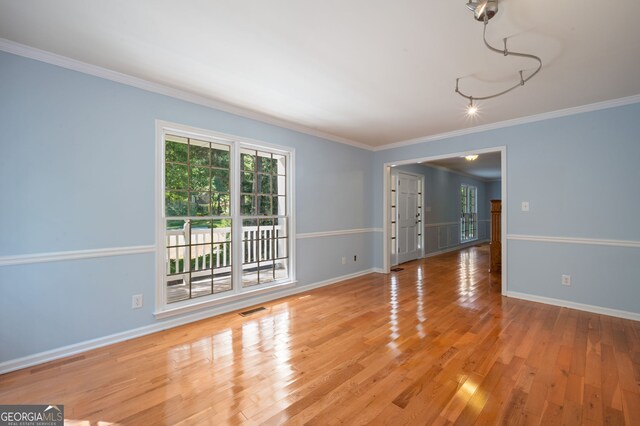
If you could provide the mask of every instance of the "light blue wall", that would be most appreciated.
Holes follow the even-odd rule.
[[[502,181],[499,180],[495,181],[491,181],[486,183],[487,193],[488,200],[501,200],[501,182]],[[490,209],[490,204],[489,207]]]
[[[640,229],[637,225],[640,205],[637,189],[640,178],[640,103],[585,113],[376,152],[374,162],[374,225],[382,225],[383,163],[502,146],[507,146],[507,204],[502,207],[507,213],[507,234],[538,236],[640,241]],[[550,242],[508,240],[507,247],[508,290],[589,305],[640,313],[640,249],[632,247],[591,246]],[[573,275],[572,286],[568,288],[560,285],[561,274]],[[530,212],[522,212],[519,207],[522,201],[530,201]],[[382,266],[382,250],[376,249],[376,265]],[[382,247],[382,236],[376,235],[376,246]]]
[[[297,233],[302,233],[372,227],[373,181],[371,152],[285,129],[6,53],[0,53],[0,207],[0,256],[149,245],[155,244],[155,120],[159,119],[295,148]],[[152,313],[155,305],[155,263],[153,253],[105,258],[0,267],[0,362],[156,323]],[[373,267],[373,235],[365,234],[298,239],[297,278],[301,287]],[[145,306],[139,310],[131,310],[131,295],[144,294]],[[340,262],[343,255],[350,259],[346,266]]]
[[[511,291],[570,301],[595,306],[615,309],[633,313],[640,313],[640,248],[614,247],[577,244],[559,244],[511,240],[508,245],[509,255],[509,290]],[[561,274],[571,274],[573,284],[569,287],[560,285]]]
[[[292,147],[296,149],[296,216],[298,233],[360,228],[382,228],[382,163],[499,146],[507,146],[507,234],[512,234],[640,241],[638,183],[640,179],[640,119],[640,104],[548,120],[373,153],[5,53],[0,53],[0,179],[0,256],[145,245],[154,245],[154,181],[155,119],[160,119]],[[0,362],[157,323],[153,315],[155,280],[153,253],[125,256],[0,267]],[[640,313],[640,249],[508,240],[509,290],[518,292]],[[382,265],[382,232],[299,239],[297,263],[299,285],[303,286]],[[145,308],[130,310],[131,294],[144,293]],[[560,273],[573,275],[572,288],[560,287]],[[341,265],[340,258],[357,254],[359,261]],[[531,202],[529,213],[519,211],[522,200]]]
[[[423,165],[412,164],[394,167],[394,171],[406,171],[424,176],[425,187],[423,204],[425,231],[425,254],[430,254],[446,250],[450,250],[460,245],[460,228],[459,224],[460,216],[460,185],[465,184],[474,186],[478,188],[478,221],[479,231],[478,240],[486,240],[490,234],[490,210],[487,192],[487,184],[483,181],[450,171]]]

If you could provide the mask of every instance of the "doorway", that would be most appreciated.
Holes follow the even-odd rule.
[[[506,294],[508,285],[506,236],[507,232],[507,176],[506,147],[501,146],[491,148],[390,162],[384,163],[383,214],[383,272],[389,273],[392,265],[411,259],[409,252],[415,252],[411,239],[414,234],[408,221],[403,229],[399,219],[409,220],[410,213],[400,217],[400,202],[406,198],[407,211],[413,208],[410,195],[402,195],[398,183],[400,174],[415,174],[426,179],[419,185],[422,201],[418,214],[421,223],[418,225],[420,238],[416,243],[421,245],[418,258],[433,255],[487,242],[483,238],[489,234],[489,217],[478,216],[476,222],[467,220],[471,225],[462,229],[462,218],[470,215],[444,220],[436,220],[442,207],[433,201],[438,189],[447,194],[453,193],[449,190],[442,190],[439,180],[434,180],[438,173],[442,173],[441,169],[461,175],[460,183],[468,177],[465,173],[453,170],[447,166],[470,156],[479,163],[490,156],[500,163],[495,172],[498,178],[492,186],[497,198],[501,199],[504,206],[499,222],[502,230],[500,238],[501,243],[502,273],[499,279],[502,295]],[[432,179],[424,170],[426,165],[434,174]],[[486,214],[490,211],[487,200]],[[434,245],[438,249],[438,253],[433,252]],[[464,185],[459,185],[458,193]],[[404,235],[408,236],[402,243]],[[465,230],[464,238],[461,229]],[[481,210],[484,215],[484,206]]]
[[[392,255],[394,265],[421,258],[424,254],[423,250],[422,213],[424,178],[416,174],[403,171],[399,171],[396,173],[392,173],[392,183],[394,198],[391,206],[395,206],[394,211],[395,215],[392,220],[395,231],[396,243]]]

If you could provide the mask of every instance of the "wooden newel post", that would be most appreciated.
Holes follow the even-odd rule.
[[[491,231],[490,254],[490,272],[501,272],[501,200],[491,200]]]

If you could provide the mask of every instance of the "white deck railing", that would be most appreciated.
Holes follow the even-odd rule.
[[[231,228],[191,228],[188,222],[183,229],[167,230],[168,261],[173,274],[177,274],[192,271],[192,272],[216,268],[220,273],[229,272],[231,263]],[[279,239],[286,235],[283,228],[279,227],[264,228],[252,227],[243,227],[242,234],[242,263],[246,264],[271,260],[282,256],[285,252],[285,239]],[[191,259],[192,262],[184,261],[180,269],[180,260]],[[185,244],[190,233],[190,245]]]

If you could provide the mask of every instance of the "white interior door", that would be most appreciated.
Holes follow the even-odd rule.
[[[420,205],[420,179],[416,176],[398,172],[397,179],[397,210],[398,214],[397,223],[397,239],[398,243],[397,256],[398,263],[403,263],[421,257],[421,248],[420,237],[421,233],[419,227],[422,223],[418,206]]]

